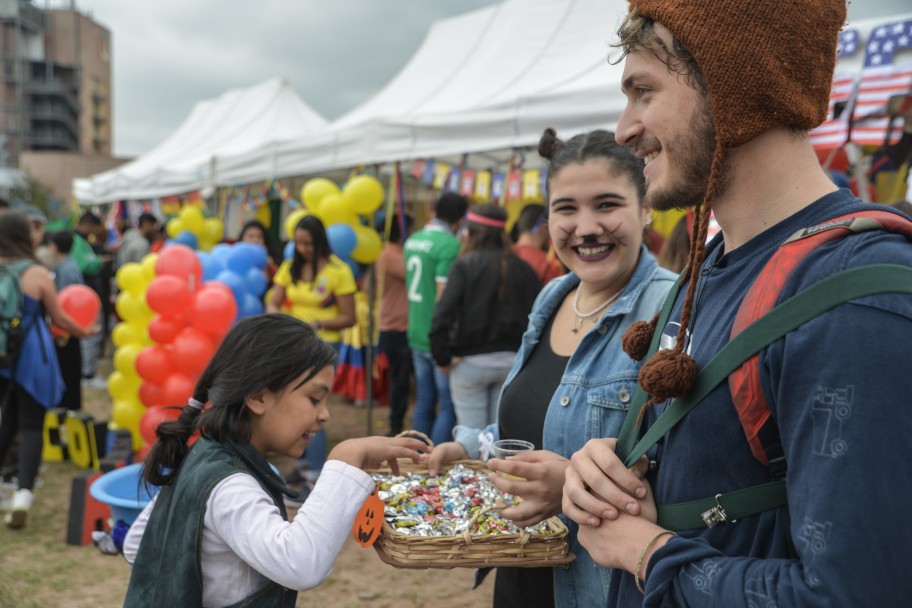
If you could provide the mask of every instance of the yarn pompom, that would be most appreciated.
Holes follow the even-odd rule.
[[[622,337],[622,348],[632,359],[639,361],[645,358],[647,354],[656,329],[656,318],[652,322],[638,321],[630,325]]]
[[[676,350],[666,349],[658,352],[643,365],[640,371],[638,380],[643,389],[659,401],[686,395],[693,388],[698,369],[696,362],[690,356]]]

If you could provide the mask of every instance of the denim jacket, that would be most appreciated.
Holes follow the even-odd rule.
[[[659,266],[654,258],[644,246],[637,267],[620,298],[604,312],[599,320],[588,332],[570,358],[559,386],[550,400],[543,431],[543,448],[568,458],[590,439],[617,436],[636,389],[640,363],[632,360],[622,350],[621,339],[628,326],[636,321],[652,319],[659,310],[677,275]],[[611,570],[596,565],[577,541],[577,525],[561,514],[561,517],[570,530],[570,549],[577,557],[570,567],[555,569],[555,605],[563,607],[606,606]],[[501,392],[501,396],[526,363],[540,339],[548,339],[542,333],[564,299],[579,283],[579,278],[572,273],[550,281],[539,295],[530,314],[529,323],[513,365]],[[459,426],[454,429],[455,439],[463,444],[470,458],[485,457],[481,450],[498,437],[498,428],[495,423],[482,431]]]

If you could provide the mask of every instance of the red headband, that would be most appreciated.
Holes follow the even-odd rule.
[[[500,229],[505,229],[506,221],[487,217],[471,212],[467,212],[466,218],[468,221],[487,226]]]

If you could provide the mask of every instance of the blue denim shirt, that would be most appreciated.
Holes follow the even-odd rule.
[[[640,363],[629,358],[621,347],[621,339],[628,326],[638,320],[651,320],[659,310],[677,275],[658,266],[654,257],[643,247],[638,265],[620,297],[588,332],[570,358],[559,386],[550,400],[543,430],[543,448],[568,458],[590,439],[617,436],[636,388]],[[596,565],[577,541],[577,525],[561,515],[570,532],[570,549],[577,558],[568,568],[555,568],[555,603],[562,608],[606,606],[611,570]],[[548,337],[541,334],[565,298],[579,283],[579,278],[571,273],[548,283],[539,295],[530,314],[528,326],[500,396],[525,365],[539,341]],[[480,457],[482,445],[498,438],[497,424],[481,431],[458,426],[454,429],[455,439],[464,445],[470,457]]]

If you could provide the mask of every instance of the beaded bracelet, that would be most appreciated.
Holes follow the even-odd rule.
[[[677,536],[674,532],[667,530],[661,530],[652,536],[646,544],[639,557],[634,574],[636,585],[641,594],[645,595],[645,590],[643,583],[639,575],[644,563],[647,553],[656,540],[665,535]]]

